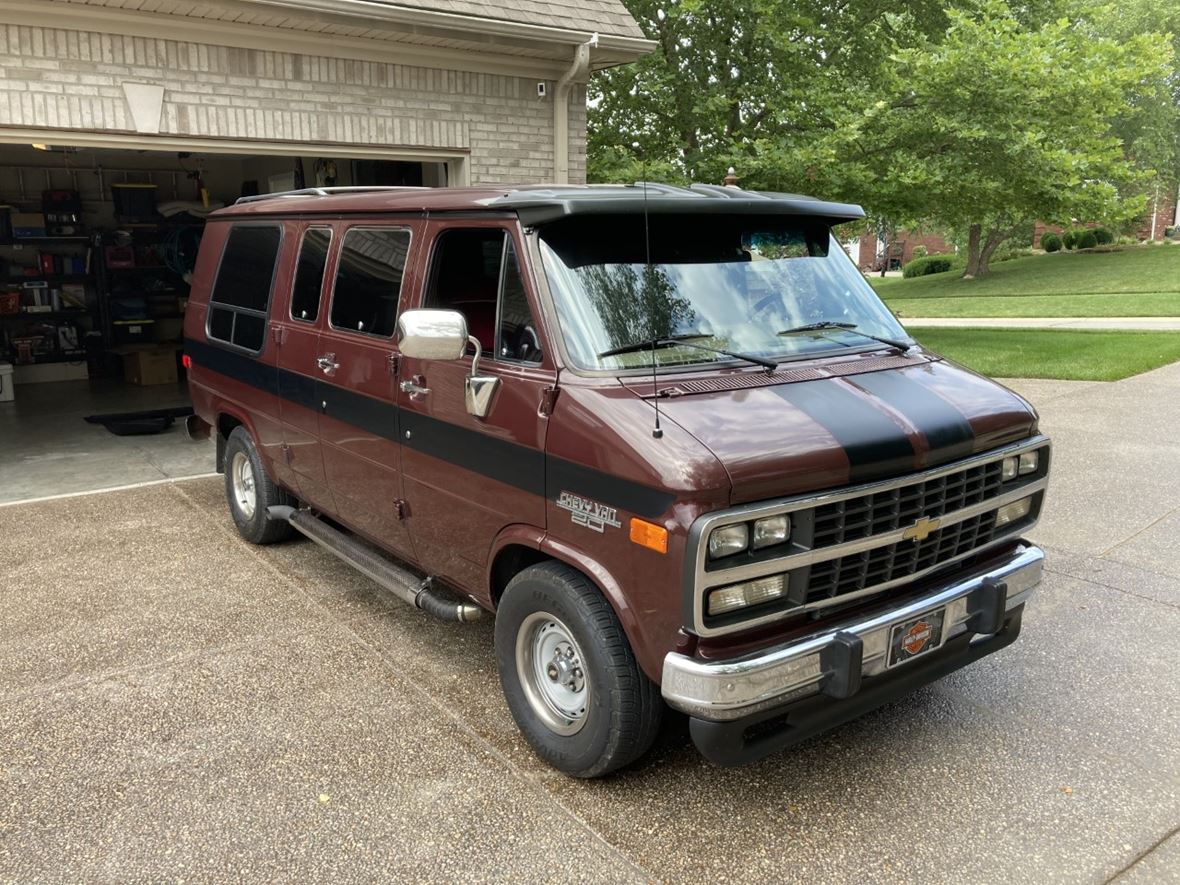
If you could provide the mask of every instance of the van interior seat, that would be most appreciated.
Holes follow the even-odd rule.
[[[466,318],[469,334],[475,337],[480,343],[483,353],[491,353],[494,348],[495,333],[496,301],[482,299],[458,300],[451,302],[450,307],[462,313]]]

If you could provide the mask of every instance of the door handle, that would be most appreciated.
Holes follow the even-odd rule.
[[[316,362],[318,366],[325,374],[330,375],[334,373],[339,368],[339,364],[335,359],[335,353],[329,353],[324,355],[317,357]]]
[[[411,380],[405,380],[400,382],[399,386],[401,391],[410,395],[411,397],[419,395],[426,395],[430,393],[430,389],[417,383],[426,381],[422,376],[416,376]]]

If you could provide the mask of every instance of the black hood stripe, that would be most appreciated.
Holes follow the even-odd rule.
[[[843,448],[850,465],[850,482],[863,482],[887,477],[910,471],[914,468],[916,453],[909,437],[902,427],[864,396],[859,395],[839,381],[832,379],[780,386],[772,389],[774,393],[822,426]]]
[[[897,371],[886,371],[858,376],[848,381],[881,400],[885,405],[901,414],[925,436],[930,450],[924,466],[935,466],[972,455],[975,448],[975,433],[965,416],[951,404],[917,380]]]

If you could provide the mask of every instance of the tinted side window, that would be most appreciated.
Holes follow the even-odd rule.
[[[530,310],[513,242],[509,236],[505,245],[500,300],[498,338],[496,352],[500,359],[529,362],[540,362],[543,356],[538,329]]]
[[[323,280],[332,232],[330,228],[308,228],[304,233],[301,243],[291,296],[291,318],[312,323],[317,319]]]
[[[246,350],[257,352],[261,350],[265,339],[265,322],[271,296],[281,237],[281,228],[276,226],[238,224],[233,226],[228,236],[210,298],[208,337],[231,343]]]
[[[408,230],[388,228],[352,228],[345,233],[335,279],[330,321],[334,328],[391,338],[395,330],[400,291],[411,234]]]

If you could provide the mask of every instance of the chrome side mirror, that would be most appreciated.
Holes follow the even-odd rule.
[[[486,418],[490,410],[494,395],[499,386],[500,380],[498,376],[479,374],[479,366],[482,346],[476,337],[471,336],[470,340],[474,346],[475,350],[471,371],[466,379],[465,390],[465,402],[468,413],[478,418]]]
[[[455,310],[418,309],[406,311],[399,316],[397,326],[399,348],[402,354],[411,358],[430,360],[452,360],[461,358],[465,353],[469,338],[466,320],[463,314]]]
[[[472,366],[465,383],[465,403],[468,413],[479,418],[487,417],[500,382],[497,376],[479,374],[481,343],[473,336],[469,335],[465,316],[457,310],[417,309],[403,312],[398,320],[397,331],[400,353],[411,358],[433,360],[452,360],[462,358],[469,342],[476,348]]]

